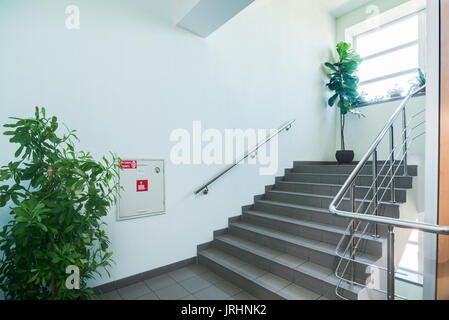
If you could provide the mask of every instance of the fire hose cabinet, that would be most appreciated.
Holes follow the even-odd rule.
[[[121,161],[121,166],[119,178],[120,187],[117,210],[117,221],[144,217],[148,216],[165,214],[165,177],[164,160],[144,159],[125,159]]]

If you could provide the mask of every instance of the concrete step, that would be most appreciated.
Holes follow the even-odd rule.
[[[350,233],[346,231],[346,227],[341,227],[333,225],[295,218],[282,216],[264,212],[250,211],[244,211],[240,221],[259,226],[270,228],[295,235],[312,240],[321,241],[336,246],[345,234],[345,236],[342,244],[345,248],[349,240]],[[356,234],[356,239],[360,239],[359,247],[362,251],[381,258],[382,254],[383,238],[372,238],[371,234],[365,235]]]
[[[335,293],[336,284],[338,280],[334,274],[333,270],[313,263],[309,261],[284,253],[281,251],[271,249],[246,240],[242,238],[233,236],[229,234],[225,234],[216,238],[213,243],[213,246],[244,261],[252,264],[264,270],[316,293],[329,299],[340,299]],[[357,298],[361,288],[357,286],[341,288],[343,295],[349,299],[353,300]],[[364,280],[357,279],[359,282]]]
[[[326,165],[306,164],[302,164],[294,163],[293,172],[300,173],[340,174],[345,174],[349,175],[356,167],[356,165],[342,165],[332,164]],[[379,162],[378,167],[378,173],[384,175],[389,174],[391,169],[389,163],[384,164]],[[407,168],[407,176],[417,176],[417,165],[408,165]],[[396,172],[395,175],[402,175],[404,171],[404,165],[398,166],[397,164],[393,166],[393,172]],[[373,170],[372,165],[365,165],[365,167],[361,169],[361,174],[372,174]]]
[[[314,183],[331,184],[342,185],[345,183],[349,176],[348,174],[335,174],[313,173],[303,173],[287,172],[283,180],[286,181],[299,182]],[[398,188],[412,188],[412,182],[413,178],[409,176],[398,176],[394,178],[395,182],[395,186]],[[356,180],[356,185],[361,186],[371,186],[373,182],[372,175],[360,175]],[[389,186],[390,176],[384,176],[382,175],[378,177],[379,181],[379,187],[385,187]],[[381,184],[382,180],[384,182]]]
[[[268,190],[264,196],[264,200],[274,201],[322,208],[328,208],[334,197],[334,196],[319,195],[313,194],[292,192],[272,190]],[[399,218],[399,203],[394,203],[382,201],[379,204],[379,209],[380,215],[395,218]],[[372,213],[374,209],[374,205],[370,200],[356,199],[356,207],[360,213]],[[344,198],[338,207],[339,210],[352,211],[352,204],[350,198]]]
[[[297,285],[291,281],[284,279],[262,269],[247,263],[244,261],[215,248],[210,248],[198,252],[198,259],[199,263],[209,268],[219,275],[243,289],[249,293],[260,299],[269,300],[316,300],[320,298],[320,295],[303,287]]]
[[[333,225],[341,227],[345,227],[349,224],[350,220],[349,219],[330,214],[328,208],[324,208],[301,205],[275,201],[271,201],[262,199],[260,200],[256,200],[254,204],[254,211],[260,211],[270,213],[282,216],[297,218],[303,220]]]
[[[346,228],[350,222],[349,219],[334,215],[329,212],[328,208],[322,208],[307,206],[275,201],[270,201],[261,199],[263,200],[256,200],[254,204],[253,210],[270,213],[282,216],[290,217],[308,221],[312,221],[325,224]],[[378,231],[381,236],[387,235],[387,227],[382,225],[378,226]],[[374,230],[374,225],[369,225],[367,234],[373,234]],[[365,227],[367,223],[363,222],[360,225],[360,231]]]
[[[335,246],[325,242],[313,240],[305,238],[273,229],[254,225],[243,222],[236,222],[229,225],[229,234],[240,237],[266,247],[280,251],[331,269],[335,270],[340,259],[335,252]],[[367,279],[368,275],[366,272],[367,269],[365,263],[373,264],[378,258],[366,253],[364,253],[356,257],[356,274],[358,279]]]
[[[338,184],[310,183],[305,182],[283,181],[277,181],[274,187],[274,190],[294,192],[315,194],[320,195],[324,195],[335,196],[339,191],[342,187],[342,185]],[[373,188],[370,186],[356,186],[356,197],[360,199],[366,198],[371,200],[373,197]],[[395,188],[395,198],[397,202],[406,202],[407,189],[399,188]],[[383,194],[383,201],[391,201],[391,188],[380,188],[378,195],[379,199]]]

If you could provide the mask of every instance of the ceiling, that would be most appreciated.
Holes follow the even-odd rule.
[[[331,14],[337,17],[341,16],[355,9],[372,1],[373,0],[321,0],[324,6],[326,6]]]

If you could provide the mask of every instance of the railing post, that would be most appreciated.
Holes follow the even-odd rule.
[[[351,281],[354,282],[355,280],[355,264],[353,260],[355,259],[355,254],[356,250],[355,246],[356,246],[354,234],[355,234],[356,222],[355,220],[352,220],[351,233],[350,231],[351,251]],[[351,186],[350,192],[351,204],[352,212],[356,212],[356,193],[355,182],[353,182]]]
[[[404,107],[402,111],[403,133],[403,148],[404,164],[404,168],[403,175],[406,176],[408,172],[407,171],[407,165],[408,161],[407,156],[407,125],[406,108]]]
[[[379,213],[378,206],[378,202],[379,198],[378,191],[379,188],[378,183],[378,176],[377,178],[378,172],[378,165],[377,160],[378,162],[377,151],[377,147],[374,151],[373,156],[373,163],[372,167],[373,171],[372,173],[373,175],[374,191],[373,189],[374,201],[374,215],[378,216],[378,211]],[[378,232],[378,226],[376,223],[374,226],[374,237],[379,237]]]
[[[394,243],[395,239],[394,230],[393,226],[389,225],[388,228],[387,261],[387,299],[390,300],[394,300],[395,298],[395,276],[394,253]]]
[[[390,160],[390,165],[391,185],[391,202],[395,202],[395,189],[394,170],[394,163],[395,159],[394,150],[394,129],[392,124],[390,127],[390,151],[391,155]]]

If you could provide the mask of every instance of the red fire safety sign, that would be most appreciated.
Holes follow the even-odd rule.
[[[135,191],[140,192],[144,192],[148,191],[148,180],[137,180],[137,190]]]
[[[122,160],[120,163],[121,168],[124,169],[136,169],[137,167],[137,160]]]

